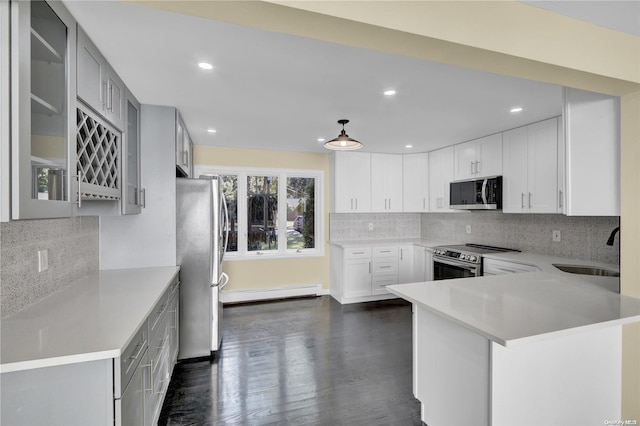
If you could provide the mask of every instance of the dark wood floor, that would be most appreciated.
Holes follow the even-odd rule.
[[[420,403],[412,397],[411,305],[401,299],[342,306],[327,295],[315,298],[293,299],[267,303],[225,306],[222,350],[217,359],[178,364],[174,371],[158,425],[420,425]]]

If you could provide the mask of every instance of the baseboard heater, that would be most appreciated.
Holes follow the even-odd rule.
[[[222,290],[221,297],[223,304],[228,304],[278,299],[308,296],[313,296],[328,295],[329,291],[322,288],[321,284],[312,284],[308,285],[278,287],[230,291]]]

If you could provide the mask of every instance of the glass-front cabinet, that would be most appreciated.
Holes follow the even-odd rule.
[[[71,203],[77,197],[71,179],[75,171],[75,148],[72,139],[75,135],[75,53],[76,27],[74,19],[59,2],[32,1],[12,1],[11,6],[11,84],[12,128],[11,132],[12,150],[12,218],[17,219],[67,217],[71,215]]]
[[[122,209],[122,214],[136,214],[141,213],[144,201],[144,191],[141,187],[140,154],[140,104],[129,90],[125,90],[125,116],[126,124],[124,138],[123,159],[126,163],[122,171],[123,172]]]

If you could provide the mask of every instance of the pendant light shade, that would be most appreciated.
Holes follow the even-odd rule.
[[[363,144],[356,140],[349,137],[346,133],[344,129],[344,125],[350,121],[346,119],[342,119],[337,122],[343,126],[343,128],[338,137],[324,143],[324,147],[331,150],[356,150],[362,148]]]

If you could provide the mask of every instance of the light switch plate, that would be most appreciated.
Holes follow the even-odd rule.
[[[369,223],[368,225],[368,229],[369,231],[373,231],[374,229],[374,225],[373,223]]]
[[[38,253],[38,272],[42,272],[47,270],[48,268],[48,249],[44,249],[46,250],[39,250]]]
[[[471,234],[471,225],[466,225],[466,232],[467,234]]]
[[[561,231],[559,230],[553,230],[552,233],[552,241],[556,242],[560,242],[561,240]]]

